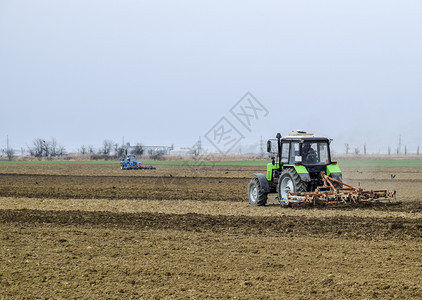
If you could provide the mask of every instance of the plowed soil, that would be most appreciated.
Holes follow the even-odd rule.
[[[81,299],[103,298],[110,299],[201,299],[205,298],[276,299],[422,299],[422,197],[422,168],[343,168],[344,182],[370,189],[396,189],[400,203],[363,207],[281,208],[272,195],[266,207],[252,207],[247,202],[246,189],[252,173],[263,172],[263,168],[210,166],[159,166],[157,170],[121,171],[117,165],[0,165],[0,299],[74,298]]]

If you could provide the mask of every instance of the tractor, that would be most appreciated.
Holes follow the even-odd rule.
[[[135,156],[133,155],[127,155],[126,157],[122,158],[120,162],[120,166],[122,170],[128,170],[151,169],[156,169],[155,167],[151,166],[143,166],[141,162],[137,162]]]
[[[330,150],[331,139],[303,131],[297,130],[282,138],[280,133],[276,134],[276,139],[267,140],[267,151],[271,156],[271,162],[267,164],[266,174],[255,173],[248,186],[248,198],[250,204],[260,206],[266,205],[269,193],[277,193],[277,199],[282,206],[289,206],[296,204],[309,204],[314,205],[318,204],[376,202],[390,202],[397,192],[390,192],[385,190],[373,191],[366,191],[362,189],[353,187],[342,182],[342,172],[336,161],[332,161]]]

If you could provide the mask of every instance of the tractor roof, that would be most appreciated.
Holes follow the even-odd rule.
[[[296,130],[298,131],[293,131],[288,134],[288,135],[283,138],[288,139],[327,139],[326,137],[322,136],[318,136],[313,133],[307,132],[300,130]]]

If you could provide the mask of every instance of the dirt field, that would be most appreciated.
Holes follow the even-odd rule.
[[[121,171],[117,165],[0,165],[0,299],[68,298],[139,299],[201,299],[206,298],[229,299],[422,299],[422,168],[342,168],[345,182],[370,189],[395,189],[402,204],[360,208],[326,208],[312,209],[282,208],[271,198],[266,207],[252,207],[247,203],[246,188],[251,174],[265,169],[249,167],[159,166],[157,170]]]

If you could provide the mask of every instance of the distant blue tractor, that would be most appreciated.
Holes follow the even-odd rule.
[[[125,157],[127,158],[122,158],[120,164],[122,170],[126,170],[149,169],[156,169],[155,167],[151,166],[143,166],[141,162],[137,162],[134,155],[129,155]]]

